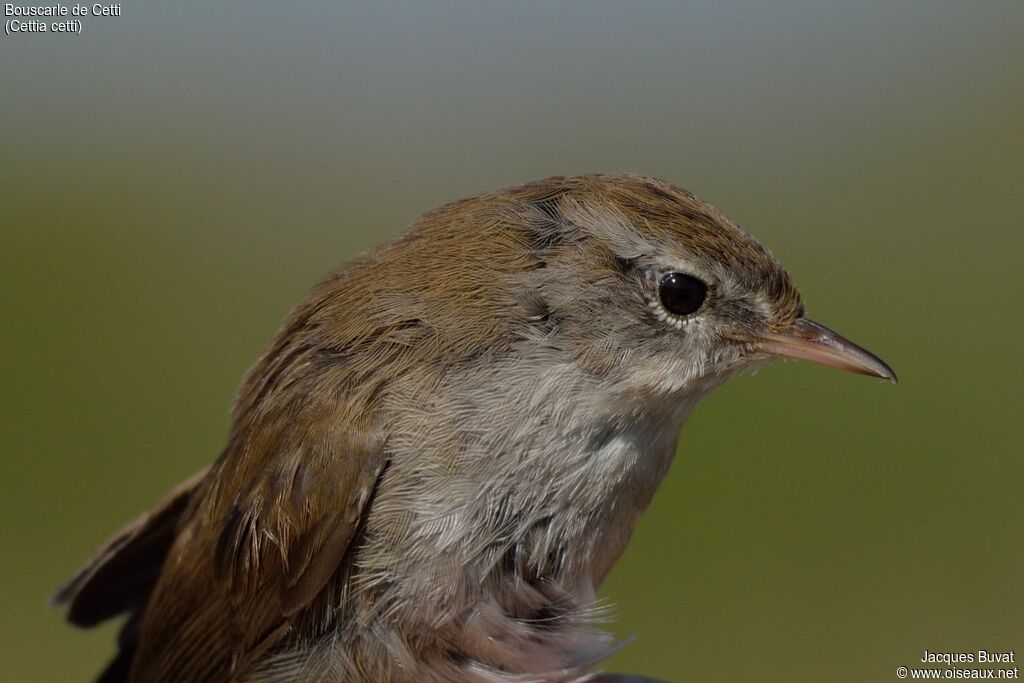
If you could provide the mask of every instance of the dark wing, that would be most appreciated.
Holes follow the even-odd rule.
[[[121,683],[127,681],[136,646],[141,613],[159,577],[167,555],[176,537],[177,528],[209,471],[205,468],[171,492],[150,511],[144,514],[110,538],[86,566],[52,597],[53,604],[68,604],[68,621],[81,627],[90,627],[122,613],[128,613],[128,619],[120,632],[117,655],[96,681],[100,683]]]
[[[52,597],[52,604],[68,604],[67,620],[77,626],[90,627],[125,612],[132,612],[145,603],[159,575],[166,556],[174,540],[178,522],[209,469],[205,468],[172,491],[152,509],[122,529],[105,543],[90,562]]]
[[[288,635],[300,614],[318,616],[304,621],[328,625],[338,570],[354,537],[385,464],[383,445],[372,431],[347,428],[340,416],[306,406],[299,410],[280,411],[277,417],[261,415],[258,429],[236,431],[223,457],[216,463],[201,497],[178,534],[144,614],[139,642],[132,667],[132,679],[150,682],[191,681],[222,681],[237,678]]]

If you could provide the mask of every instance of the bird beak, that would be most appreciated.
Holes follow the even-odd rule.
[[[873,354],[825,327],[805,318],[800,318],[786,330],[780,333],[760,336],[757,342],[758,348],[765,352],[777,355],[809,360],[827,366],[850,372],[887,379],[895,384],[897,380],[895,372],[883,361]]]

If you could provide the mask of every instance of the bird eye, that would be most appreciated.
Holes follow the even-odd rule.
[[[670,273],[662,279],[659,288],[659,294],[662,305],[670,312],[677,315],[683,316],[692,314],[699,310],[705,300],[707,292],[707,286],[699,279],[683,273]]]

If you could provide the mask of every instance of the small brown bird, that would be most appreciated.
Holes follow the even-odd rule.
[[[683,422],[700,399],[728,378],[782,354],[895,381],[893,371],[876,357],[805,317],[800,295],[779,263],[751,236],[694,194],[660,181],[629,174],[554,178],[459,201],[423,215],[406,233],[320,282],[294,312],[245,379],[234,407],[229,441],[219,458],[110,540],[56,597],[74,624],[87,627],[126,613],[117,656],[101,676],[102,682],[425,682],[530,683],[597,680],[589,673],[611,649],[599,627],[595,591],[617,559],[669,466]]]

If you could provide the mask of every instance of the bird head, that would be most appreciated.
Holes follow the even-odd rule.
[[[543,181],[510,190],[504,221],[517,224],[540,264],[514,276],[515,286],[508,289],[534,328],[526,333],[536,343],[564,348],[583,366],[614,379],[633,393],[656,397],[720,383],[736,373],[780,357],[801,358],[843,370],[896,381],[895,373],[879,358],[807,317],[802,298],[787,272],[765,247],[715,208],[686,191],[657,180],[631,175],[591,176]]]
[[[634,400],[647,401],[646,406],[679,403],[665,398],[702,395],[735,374],[780,357],[804,358],[832,367],[896,381],[893,371],[875,356],[807,317],[801,296],[785,270],[763,245],[708,203],[679,187],[637,175],[589,175],[552,178],[457,201],[423,215],[406,233],[322,282],[285,328],[280,344],[329,350],[322,363],[299,364],[328,386],[349,386],[354,396],[379,397],[378,384],[409,376],[405,391],[411,402],[429,396],[436,384],[465,373],[501,392],[528,385],[542,376],[549,383],[583,376],[620,406]],[[267,361],[295,354],[271,353]]]

